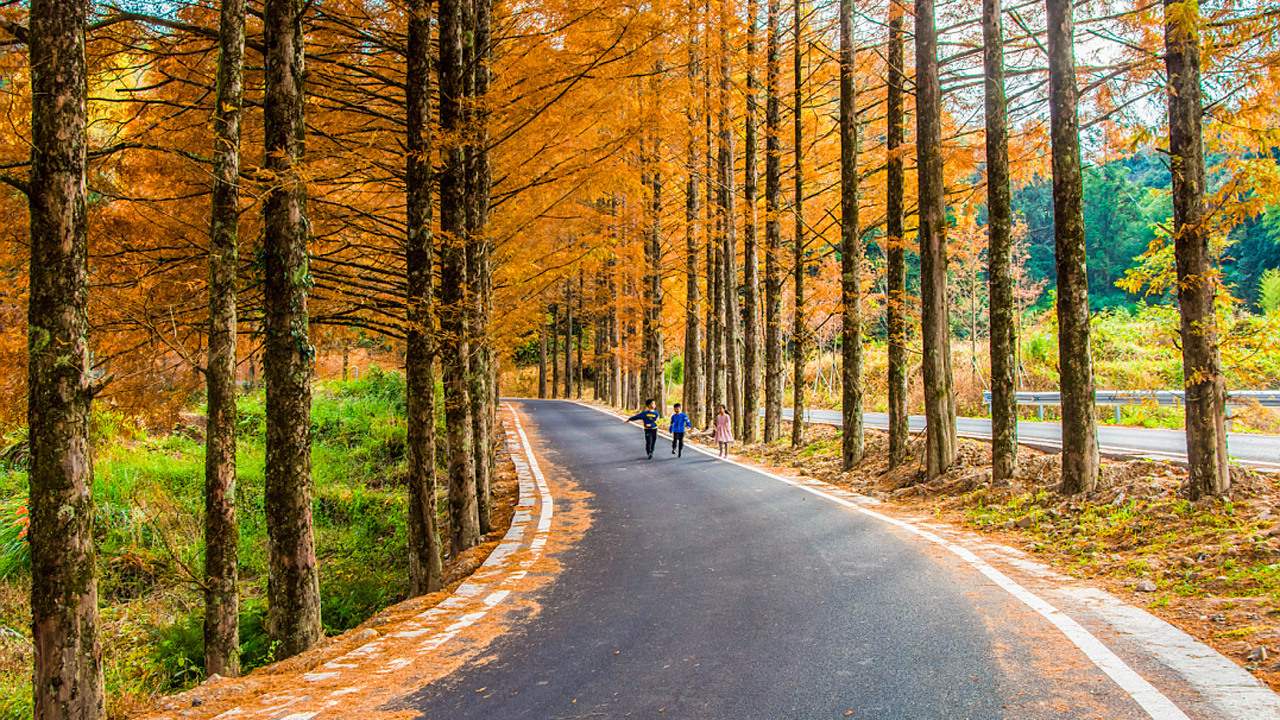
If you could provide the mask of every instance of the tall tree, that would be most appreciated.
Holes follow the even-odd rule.
[[[926,477],[931,479],[943,473],[954,463],[957,454],[954,396],[950,358],[950,331],[947,290],[946,210],[941,141],[941,93],[939,84],[934,0],[916,0],[915,22],[918,202],[923,350],[923,371],[926,423]]]
[[[794,292],[793,341],[793,417],[791,443],[793,447],[799,447],[804,441],[805,397],[805,370],[808,347],[808,333],[804,289],[804,281],[806,270],[805,223],[803,213],[802,91],[803,87],[802,63],[801,27],[802,21],[801,0],[794,0],[793,37],[793,71],[794,83],[793,94],[794,220],[793,270]]]
[[[410,594],[416,596],[443,588],[443,570],[437,528],[437,490],[435,448],[435,381],[433,367],[435,359],[432,210],[432,176],[430,36],[430,0],[411,0],[409,6],[406,75],[407,167],[406,320],[406,404],[409,501],[408,524]],[[545,382],[539,392],[545,396]],[[545,355],[545,333],[542,346]],[[545,381],[545,367],[541,377]]]
[[[608,261],[609,271],[609,298],[610,366],[610,386],[609,390],[610,404],[614,406],[622,406],[625,401],[622,390],[622,367],[620,354],[622,350],[621,333],[621,327],[619,315],[619,296],[617,258],[612,253]],[[610,206],[611,213],[616,214],[616,201],[611,199]]]
[[[587,318],[584,313],[585,281],[585,276],[581,268],[578,269],[577,313],[579,320],[576,333],[576,359],[575,378],[576,390],[575,397],[579,399],[583,398],[584,364],[585,329],[587,325]]]
[[[266,383],[266,445],[264,502],[268,525],[270,569],[268,591],[270,635],[282,658],[304,651],[322,637],[318,572],[315,553],[311,505],[310,384],[314,354],[309,338],[308,294],[310,282],[305,182],[301,170],[304,154],[303,1],[299,0],[266,0],[262,11],[265,47],[264,106],[266,168],[275,178],[265,198],[263,242],[264,367]]]
[[[862,249],[859,222],[859,181],[857,163],[858,141],[858,126],[855,78],[854,0],[840,0],[840,98],[841,174],[842,356],[842,465],[845,470],[851,469],[861,461],[864,452],[863,419],[861,297]]]
[[[904,124],[903,98],[905,83],[903,8],[900,0],[890,0],[889,9],[888,61],[886,163],[886,288],[887,297],[889,451],[891,468],[905,463],[909,436],[909,418],[907,402],[907,331],[906,244],[904,226],[904,163],[901,150]]]
[[[1047,32],[1050,87],[1050,106],[1057,297],[1060,383],[1062,408],[1062,491],[1067,494],[1092,491],[1096,485],[1099,471],[1099,460],[1094,409],[1095,390],[1091,359],[1088,288],[1078,114],[1078,96],[1074,59],[1072,6],[1070,0],[1046,0]]]
[[[717,222],[720,243],[721,297],[721,341],[725,367],[725,397],[728,411],[736,428],[742,428],[741,400],[742,390],[739,373],[738,330],[737,241],[735,209],[736,189],[735,162],[735,143],[731,93],[732,77],[731,54],[728,38],[728,27],[733,22],[729,0],[720,0],[719,39],[720,43],[719,62],[718,143],[717,183],[718,187]]]
[[[97,387],[92,383],[88,344],[88,249],[86,219],[87,71],[84,36],[88,3],[83,0],[33,0],[30,5],[29,58],[31,73],[31,165],[28,192],[31,258],[28,313],[29,543],[32,565],[33,694],[36,718],[101,718],[106,716],[95,565],[93,482],[89,442],[90,404]]]
[[[539,364],[538,387],[538,395],[539,399],[545,399],[547,396],[547,337],[546,328],[547,322],[545,314],[540,306],[539,339]]]
[[[711,78],[713,57],[712,34],[711,0],[706,0],[703,12],[703,37],[705,44],[703,70],[702,101],[704,125],[704,173],[706,204],[705,229],[707,293],[706,321],[707,341],[706,366],[706,393],[704,427],[712,427],[719,405],[724,402],[725,361],[724,350],[722,248],[717,223],[719,215],[719,188],[717,182],[718,168],[713,144],[713,111]]]
[[[471,300],[469,327],[471,334],[471,356],[469,360],[469,394],[473,427],[473,450],[477,492],[477,509],[480,533],[487,534],[492,530],[490,489],[495,461],[492,435],[495,409],[492,390],[494,383],[493,354],[489,334],[492,299],[491,244],[488,233],[492,179],[488,143],[488,97],[490,82],[491,39],[491,0],[472,0],[471,57],[466,64],[470,81],[469,145],[467,151],[468,228],[468,277]]]
[[[760,364],[759,271],[757,230],[758,178],[757,97],[759,86],[757,71],[757,36],[758,0],[748,0],[747,37],[746,111],[744,121],[744,193],[743,326],[744,344],[741,440],[745,443],[756,443],[759,435],[760,383]]]
[[[989,345],[991,377],[992,481],[998,484],[1012,480],[1017,462],[1016,346],[1017,342],[1012,257],[1012,205],[1009,170],[1007,107],[1005,91],[1001,0],[983,0],[983,32],[984,42],[986,149],[988,232]]]
[[[781,176],[780,45],[780,0],[768,0],[767,14],[766,85],[766,112],[765,241],[765,413],[764,442],[772,443],[781,437],[782,419],[782,289],[783,279],[781,265]]]
[[[662,300],[661,233],[661,176],[658,167],[659,151],[655,144],[650,162],[650,169],[646,176],[649,203],[646,212],[648,216],[644,235],[645,265],[645,293],[642,321],[642,342],[643,366],[641,396],[656,399],[659,409],[665,407],[663,367],[664,348],[661,321]]]
[[[238,534],[235,497],[236,459],[236,363],[239,183],[243,61],[245,44],[245,0],[221,0],[218,70],[213,126],[215,136],[213,185],[210,216],[208,361],[205,370],[207,409],[205,470],[205,502],[204,633],[206,673],[235,678],[239,673]]]
[[[685,229],[686,239],[686,298],[684,355],[683,362],[684,372],[682,400],[685,412],[692,418],[699,420],[702,414],[704,391],[702,340],[699,311],[701,302],[699,282],[699,229],[700,207],[698,170],[700,164],[698,115],[695,103],[691,102],[686,106],[687,144]],[[695,96],[701,61],[696,40],[694,16],[696,9],[696,0],[691,0],[689,10],[690,20],[688,24],[688,90],[690,99]]]
[[[1216,279],[1208,243],[1210,234],[1205,225],[1205,170],[1198,4],[1184,0],[1165,0],[1164,9],[1168,108],[1178,303],[1180,311],[1185,398],[1185,421],[1190,478],[1190,494],[1194,499],[1227,493],[1230,486],[1225,427],[1225,381],[1220,364],[1215,308]]]
[[[550,310],[550,329],[551,349],[550,353],[551,371],[550,397],[555,400],[558,396],[559,378],[559,306],[552,302]]]
[[[472,448],[473,437],[468,382],[469,335],[467,325],[467,294],[466,181],[463,139],[463,102],[465,90],[462,28],[464,20],[462,0],[440,0],[438,7],[438,40],[439,122],[442,140],[442,157],[438,172],[441,242],[440,347],[444,381],[449,471],[449,492],[451,552],[456,556],[479,542],[479,524]]]
[[[571,278],[565,277],[564,296],[565,317],[564,340],[563,346],[564,354],[564,398],[570,400],[573,396],[572,392],[573,378],[573,360],[572,353],[573,349],[574,323],[572,285]]]

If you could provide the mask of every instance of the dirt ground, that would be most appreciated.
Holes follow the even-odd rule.
[[[782,443],[734,447],[733,456],[788,474],[802,474],[885,502],[894,507],[972,530],[1028,552],[1060,572],[1092,582],[1175,625],[1223,653],[1280,693],[1280,476],[1233,467],[1230,497],[1190,502],[1185,499],[1186,469],[1170,462],[1103,460],[1100,484],[1093,493],[1068,498],[1057,491],[1061,470],[1060,457],[1021,447],[1016,479],[1004,487],[992,487],[989,443],[960,439],[958,464],[937,480],[925,484],[921,462],[923,439],[913,436],[908,453],[916,458],[900,468],[889,469],[887,433],[868,430],[865,460],[848,473],[840,469],[840,440],[836,427],[809,426],[804,448],[791,449],[788,425]],[[704,433],[691,439],[711,447],[710,436]]]

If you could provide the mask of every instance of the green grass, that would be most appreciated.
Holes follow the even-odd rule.
[[[190,685],[203,678],[202,602],[193,579],[202,569],[204,441],[180,435],[148,437],[117,416],[94,416],[96,525],[103,626],[112,630],[103,642],[109,695],[141,697]],[[404,382],[401,375],[372,368],[353,382],[317,382],[313,389],[312,430],[313,513],[321,578],[322,623],[327,634],[341,633],[406,595],[407,573],[404,478],[405,464]],[[260,392],[238,398],[237,506],[240,543],[242,665],[246,671],[275,659],[266,630],[266,523],[262,507],[265,456],[263,396]],[[27,499],[26,477],[20,462],[8,462],[9,453],[0,451],[0,584],[15,588],[29,577],[29,557],[17,533],[19,514]],[[30,716],[29,663],[20,671],[0,663],[0,719]],[[29,620],[12,623],[27,634]],[[25,604],[19,614],[29,619]],[[5,449],[17,441],[6,438]]]

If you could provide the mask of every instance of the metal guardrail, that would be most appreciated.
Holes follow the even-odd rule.
[[[1185,405],[1185,392],[1165,390],[1151,391],[1126,391],[1103,390],[1095,392],[1095,405],[1113,406],[1117,424],[1121,419],[1121,407],[1126,406],[1167,406],[1180,407]],[[1268,408],[1280,408],[1280,390],[1264,390],[1262,391],[1232,391],[1227,393],[1226,402],[1228,406],[1247,406],[1255,404]],[[1036,405],[1038,419],[1043,420],[1043,409],[1045,405],[1061,405],[1060,392],[1016,392],[1017,405]],[[991,392],[987,390],[984,394],[984,404],[991,405]]]

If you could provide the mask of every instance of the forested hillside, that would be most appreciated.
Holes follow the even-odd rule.
[[[403,538],[406,595],[440,590],[446,568],[493,532],[496,400],[503,392],[598,399],[624,408],[680,400],[699,426],[723,403],[745,441],[805,443],[805,423],[782,423],[783,404],[801,412],[821,384],[844,415],[840,464],[849,470],[865,455],[862,410],[888,410],[890,463],[936,480],[957,462],[956,414],[983,411],[974,394],[991,389],[994,482],[1017,470],[1015,390],[1037,384],[1060,389],[1063,447],[1058,492],[1089,493],[1099,480],[1094,390],[1125,379],[1187,393],[1174,419],[1188,434],[1189,499],[1229,494],[1226,392],[1280,384],[1280,171],[1275,154],[1280,63],[1280,13],[1264,2],[1025,2],[665,0],[632,5],[568,0],[186,0],[108,3],[85,0],[0,0],[0,418],[6,441],[6,547],[32,621],[17,632],[30,650],[36,715],[98,717],[108,708],[100,619],[102,569],[125,556],[105,536],[94,461],[117,435],[146,431],[164,437],[194,408],[204,414],[198,474],[202,546],[183,579],[201,607],[201,672],[240,673],[242,574],[270,577],[260,594],[273,658],[298,654],[330,632],[332,568],[317,560],[326,428],[313,395],[316,364],[378,345],[403,372]],[[244,493],[245,387],[262,387],[262,496]],[[907,415],[925,414],[923,450],[908,454]],[[242,549],[247,518],[260,513],[264,549]]]

